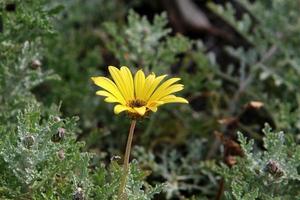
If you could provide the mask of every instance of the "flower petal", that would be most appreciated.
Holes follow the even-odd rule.
[[[148,102],[147,106],[145,106],[153,112],[156,112],[157,111],[157,107],[163,104],[165,102],[161,101],[151,101],[153,102]]]
[[[129,94],[130,99],[134,99],[134,84],[132,74],[129,68],[125,66],[122,66],[120,69],[120,71],[122,75],[123,80],[128,94]]]
[[[167,88],[158,95],[157,98],[159,100],[164,97],[177,92],[183,90],[183,85],[181,84],[175,84],[173,85],[172,85]]]
[[[126,103],[124,98],[120,91],[117,87],[114,82],[109,79],[108,78],[99,76],[100,77],[91,77],[92,81],[98,86],[101,87],[111,93],[120,103],[124,104]],[[100,95],[103,96],[105,95]]]
[[[146,107],[144,106],[140,107],[136,107],[132,108],[141,116],[145,116],[144,115],[146,111]]]
[[[152,84],[153,84],[153,83],[155,79],[155,74],[153,73],[149,75],[148,75],[145,81],[144,88],[142,89],[141,98],[142,100],[146,101],[146,95],[150,89]]]
[[[121,101],[115,97],[115,96],[108,92],[104,90],[100,90],[96,92],[97,95],[104,96],[108,98],[105,98],[105,101],[110,103],[114,103],[117,102],[122,104],[122,101]]]
[[[114,113],[117,114],[118,114],[124,111],[129,110],[129,107],[122,105],[116,105],[114,108]]]
[[[152,101],[147,103],[147,107],[156,107],[161,105],[165,103],[162,101]]]
[[[149,109],[153,112],[155,112],[159,109],[156,107],[148,107],[148,109]]]
[[[109,66],[108,68],[111,75],[119,90],[125,99],[126,101],[131,100],[130,95],[130,94],[127,90],[126,86],[126,82],[125,84],[122,76],[123,75],[120,71],[120,70],[113,66]]]
[[[97,95],[102,96],[109,97],[110,96],[114,96],[112,94],[104,90],[100,90],[96,92]]]
[[[104,99],[104,101],[110,103],[115,103],[119,101],[115,98],[113,97],[112,97],[108,97]]]
[[[174,95],[169,95],[167,96],[162,98],[161,101],[163,101],[165,103],[187,103],[189,102],[185,99],[181,97],[178,97]]]
[[[159,84],[167,75],[161,75],[163,76],[158,76],[158,77],[154,79],[149,89],[146,93],[144,97],[146,101],[147,100],[149,99],[149,98],[155,90]]]
[[[168,80],[163,83],[155,90],[151,96],[150,95],[149,101],[159,100],[158,98],[159,96],[163,96],[164,93],[167,88],[176,82],[180,80],[180,78],[172,78]]]
[[[145,83],[145,76],[142,70],[138,70],[135,75],[134,79],[135,91],[135,98],[138,99],[142,99],[143,91]]]

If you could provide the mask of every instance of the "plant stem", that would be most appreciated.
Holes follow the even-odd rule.
[[[218,194],[217,192],[216,200],[221,200],[222,196],[224,192],[224,179],[220,179],[222,180],[219,182]]]
[[[124,194],[124,190],[126,186],[126,184],[129,168],[129,161],[131,149],[133,136],[135,127],[136,125],[136,120],[132,120],[131,124],[127,141],[125,153],[124,159],[123,170],[123,174],[121,178],[121,182],[120,184],[118,196],[118,200],[128,199],[126,197],[126,194]]]

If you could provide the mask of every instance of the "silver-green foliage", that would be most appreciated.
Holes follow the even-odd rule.
[[[108,169],[104,167],[100,167],[94,177],[96,185],[94,189],[95,191],[95,199],[107,199],[118,200],[118,194],[120,182],[121,178],[123,174],[123,168],[113,160]],[[133,160],[130,165],[130,170],[128,175],[127,182],[125,189],[126,195],[129,200],[149,200],[153,199],[154,195],[160,193],[163,188],[163,184],[160,184],[153,187],[143,180],[147,177],[147,173],[146,173],[139,169],[138,162],[135,160]]]
[[[88,171],[89,154],[85,153],[81,153],[80,150],[84,144],[76,142],[75,132],[77,128],[76,124],[77,118],[67,119],[61,119],[56,107],[50,108],[42,117],[41,106],[33,102],[28,102],[29,105],[22,111],[18,111],[17,118],[16,129],[8,128],[4,126],[1,129],[0,157],[1,161],[1,190],[0,197],[5,198],[19,199],[21,197],[41,199],[50,199],[71,198],[73,193],[77,187],[81,187],[85,189],[89,188]]]
[[[132,11],[130,11],[127,19],[127,23],[124,27],[112,22],[106,22],[104,26],[107,32],[112,39],[112,40],[107,41],[106,46],[109,49],[122,65],[142,67],[146,70],[154,71],[159,73],[168,71],[168,67],[175,63],[177,55],[186,51],[190,48],[190,43],[188,39],[182,35],[170,36],[171,29],[166,28],[167,22],[166,12],[155,16],[152,23],[144,16],[143,17]]]
[[[217,181],[220,177],[215,176],[211,170],[201,164],[201,162],[204,158],[203,152],[207,145],[205,140],[195,139],[194,140],[190,139],[191,140],[186,141],[187,145],[185,155],[177,149],[171,148],[166,148],[161,151],[159,155],[155,156],[151,151],[147,151],[142,147],[135,147],[133,154],[137,159],[138,157],[139,162],[143,167],[147,169],[151,169],[152,175],[155,177],[159,177],[165,181],[165,186],[164,191],[166,199],[170,199],[174,198],[179,197],[183,198],[186,194],[190,194],[202,196],[213,196],[218,184]]]
[[[0,168],[1,172],[0,199],[71,199],[79,187],[87,197],[90,184],[88,177],[88,170],[89,154],[80,152],[84,144],[76,142],[75,134],[77,131],[76,118],[61,119],[56,105],[48,108],[37,102],[32,90],[42,83],[50,79],[58,79],[51,70],[46,71],[42,69],[43,49],[44,51],[43,41],[46,37],[50,37],[54,31],[51,21],[52,16],[61,7],[50,7],[46,1],[35,1],[21,1],[1,2],[1,15],[3,22],[3,31],[1,35],[0,47],[1,51],[0,60],[0,90],[1,94],[0,103]],[[7,12],[6,5],[16,6],[13,10]]]
[[[299,37],[300,32],[299,9],[300,5],[298,1],[290,0],[261,0],[257,1],[239,0],[234,3],[245,9],[245,11],[241,11],[234,7],[231,3],[227,2],[225,6],[209,3],[208,7],[222,18],[235,29],[247,44],[247,48],[240,47],[236,48],[230,47],[226,48],[231,55],[239,60],[239,75],[240,79],[239,90],[243,91],[252,98],[260,99],[268,103],[268,107],[271,111],[272,109],[281,110],[281,113],[285,112],[284,109],[288,109],[294,116],[299,116],[299,110],[290,107],[298,108],[299,104],[298,86],[300,73],[300,60],[297,53],[299,49],[300,41]],[[283,116],[274,114],[276,122],[281,128],[293,131],[299,126],[294,118],[289,120],[290,124],[286,126],[281,122]],[[287,103],[283,106],[279,101]],[[240,17],[237,18],[238,13],[242,13]]]
[[[52,70],[44,70],[44,54],[47,47],[45,41],[53,37],[54,29],[52,25],[52,15],[63,8],[44,1],[28,0],[30,1],[18,1],[10,2],[17,8],[9,13],[5,9],[6,3],[1,4],[1,14],[4,26],[3,34],[1,36],[0,73],[0,151],[0,199],[80,199],[111,199],[110,191],[116,192],[115,188],[119,186],[119,178],[122,173],[122,168],[116,164],[112,164],[112,171],[108,171],[103,167],[102,174],[111,177],[100,183],[98,179],[92,180],[90,175],[94,173],[89,167],[91,154],[83,152],[84,142],[78,142],[76,137],[78,132],[77,117],[63,118],[59,111],[60,106],[53,105],[48,107],[38,102],[32,91],[42,84],[51,79],[59,79]],[[137,163],[133,163],[127,185],[128,199],[150,199],[162,189],[158,186],[151,190],[151,186],[145,185],[143,172],[138,169]]]
[[[247,141],[247,138],[242,133],[238,133],[239,141],[244,153],[244,157],[239,159],[236,165],[235,165],[230,168],[224,165],[217,170],[223,177],[228,187],[225,193],[226,199],[248,200],[259,199],[265,200],[274,199],[300,199],[300,194],[298,188],[300,181],[300,176],[298,170],[300,166],[300,146],[293,141],[290,136],[285,134],[282,132],[273,132],[267,124],[263,130],[265,135],[264,140],[264,150],[259,150],[257,146],[254,145],[254,140]]]

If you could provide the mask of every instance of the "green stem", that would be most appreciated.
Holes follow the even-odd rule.
[[[133,136],[135,127],[136,125],[136,120],[132,120],[131,124],[127,141],[126,149],[124,158],[123,171],[123,176],[121,177],[121,181],[119,189],[118,198],[118,200],[122,200],[127,199],[126,196],[127,196],[125,192],[124,194],[124,190],[126,186],[126,183],[129,170],[129,161],[131,149]]]

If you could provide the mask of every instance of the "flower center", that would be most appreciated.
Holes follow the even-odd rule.
[[[131,107],[141,107],[146,105],[146,102],[142,100],[137,99],[129,101],[128,106]]]

